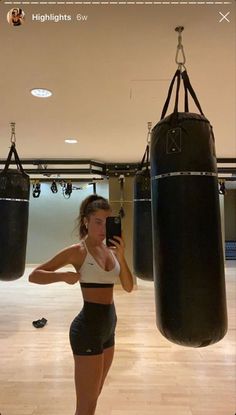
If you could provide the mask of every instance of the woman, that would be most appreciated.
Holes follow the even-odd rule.
[[[22,9],[20,9],[14,8],[13,10],[12,8],[10,22],[13,26],[19,26],[23,23],[24,15]]]
[[[49,284],[54,282],[63,281],[69,284],[80,282],[84,302],[84,306],[79,314],[73,321],[70,328],[70,341],[74,357],[75,367],[75,382],[77,402],[75,415],[94,415],[98,397],[101,392],[104,382],[112,362],[114,353],[114,338],[116,322],[116,314],[113,299],[113,286],[119,276],[123,289],[130,293],[133,288],[133,280],[132,275],[127,265],[124,254],[124,242],[118,235],[112,242],[114,246],[108,249],[103,242],[106,236],[106,218],[111,215],[111,208],[107,200],[97,195],[91,195],[83,201],[80,208],[79,223],[80,242],[61,251],[52,259],[36,268],[29,276],[29,282],[41,284]],[[54,272],[58,269],[71,263],[77,272]]]

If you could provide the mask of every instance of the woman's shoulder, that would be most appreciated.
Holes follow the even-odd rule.
[[[86,248],[83,242],[83,240],[82,240],[77,243],[72,245],[68,248],[70,252],[71,260],[72,258],[73,263],[82,263],[87,253]]]

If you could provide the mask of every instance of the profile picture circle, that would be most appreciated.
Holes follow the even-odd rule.
[[[21,26],[24,23],[25,15],[24,11],[20,8],[13,8],[8,12],[7,16],[7,20],[9,24],[15,27],[17,26]]]

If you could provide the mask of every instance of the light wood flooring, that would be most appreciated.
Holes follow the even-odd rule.
[[[166,340],[158,331],[156,327],[153,283],[138,280],[138,289],[128,294],[117,287],[115,291],[115,301],[118,318],[116,337],[116,351],[113,365],[109,373],[97,407],[96,415],[235,415],[236,409],[236,262],[226,261],[226,272],[229,331],[221,342],[205,348],[195,349],[175,345]],[[79,285],[72,286],[61,283],[41,286],[28,283],[27,278],[30,268],[20,280],[12,282],[0,282],[0,415],[74,415],[75,397],[73,378],[73,360],[68,338],[68,331],[70,323],[83,305]],[[43,329],[35,329],[32,325],[32,321],[44,317],[49,321]]]

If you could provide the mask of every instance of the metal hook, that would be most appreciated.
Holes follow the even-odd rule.
[[[175,61],[178,65],[178,69],[180,69],[181,70],[183,66],[186,69],[184,65],[186,61],[186,59],[182,43],[182,37],[181,33],[183,32],[184,28],[183,26],[179,26],[175,28],[175,31],[178,32],[178,42],[176,54]],[[179,55],[181,54],[182,56],[180,57]]]
[[[11,140],[12,145],[15,145],[16,141],[15,130],[15,122],[11,122],[10,124],[11,128],[11,137],[10,142]]]

